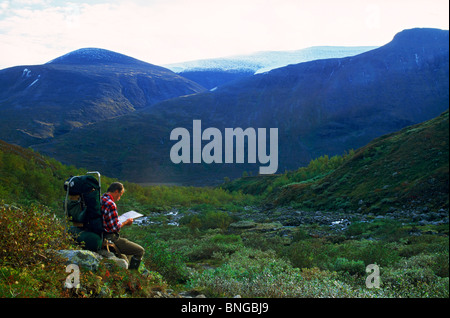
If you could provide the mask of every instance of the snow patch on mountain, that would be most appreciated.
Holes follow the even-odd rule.
[[[27,78],[31,76],[31,70],[30,70],[26,68],[25,68],[22,73],[22,77],[27,77]]]
[[[40,76],[39,74],[36,80],[34,80],[30,85],[29,84],[27,88],[31,87],[32,86],[37,82],[39,81],[40,77]]]

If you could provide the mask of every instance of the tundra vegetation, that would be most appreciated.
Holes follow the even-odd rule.
[[[139,223],[122,229],[123,235],[145,247],[144,261],[139,271],[128,271],[103,260],[97,271],[81,270],[80,289],[63,288],[66,277],[65,262],[53,252],[60,249],[81,249],[66,234],[62,201],[64,196],[63,183],[69,176],[85,174],[87,170],[65,165],[30,150],[0,142],[0,297],[175,297],[190,291],[210,297],[336,297],[449,298],[448,179],[448,111],[435,119],[377,139],[361,149],[333,157],[323,156],[311,161],[308,166],[277,175],[245,176],[236,180],[227,180],[219,187],[146,186],[124,182],[127,191],[118,205],[120,214],[132,209],[145,214]],[[380,276],[380,288],[367,288],[366,281],[369,274],[365,269],[372,264],[378,265]],[[115,179],[102,176],[102,190]]]

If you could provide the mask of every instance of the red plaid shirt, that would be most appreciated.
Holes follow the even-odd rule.
[[[118,233],[122,225],[119,221],[118,216],[117,207],[113,199],[109,194],[105,193],[101,199],[101,208],[103,219],[103,227],[105,232],[112,233]]]

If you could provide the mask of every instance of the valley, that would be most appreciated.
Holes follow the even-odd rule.
[[[311,61],[275,69],[265,74],[258,74],[239,81],[226,84],[211,92],[207,91],[167,100],[122,116],[98,122],[32,147],[38,151],[53,157],[67,164],[73,163],[83,167],[95,166],[106,174],[134,182],[178,182],[184,185],[218,185],[226,178],[239,178],[245,171],[257,176],[259,165],[246,163],[229,165],[215,164],[174,164],[170,159],[171,140],[169,135],[173,129],[180,127],[188,130],[192,136],[192,120],[201,120],[203,127],[214,127],[223,132],[228,127],[278,129],[278,173],[298,168],[323,155],[341,155],[346,151],[364,146],[375,138],[430,119],[439,115],[448,108],[448,31],[424,29],[411,29],[397,34],[391,42],[379,48],[351,57]],[[72,152],[73,147],[81,148],[83,152]],[[110,148],[105,139],[117,147]]]
[[[245,177],[224,183],[219,187],[142,186],[125,182],[126,194],[118,206],[120,214],[133,208],[146,215],[136,225],[123,229],[122,234],[145,247],[146,255],[143,270],[135,274],[102,264],[94,274],[86,274],[80,292],[69,294],[52,283],[58,281],[54,276],[64,274],[53,261],[41,267],[42,261],[21,254],[22,249],[12,251],[7,238],[1,240],[2,273],[7,273],[18,282],[14,287],[0,284],[2,298],[10,291],[33,297],[151,297],[179,298],[200,297],[219,298],[241,297],[360,298],[446,298],[448,292],[448,111],[434,119],[379,138],[365,146],[340,157],[319,157],[306,167],[277,176]],[[17,222],[17,213],[38,213],[49,238],[55,238],[64,233],[56,226],[64,224],[60,201],[63,196],[63,182],[68,175],[79,175],[87,172],[63,165],[51,158],[44,157],[30,150],[2,142],[0,146],[0,193],[4,201],[0,205],[0,235],[12,235],[24,251],[33,241],[35,247],[56,246],[55,242],[66,242],[67,237],[43,244],[48,241],[31,224],[24,233]],[[407,154],[413,149],[422,153],[407,165],[394,159],[396,175],[390,169],[380,170],[377,165],[385,163],[399,144]],[[24,289],[31,279],[12,264],[17,256],[31,268],[36,267],[45,284],[33,280],[34,291]],[[366,269],[372,263],[380,267],[381,288],[370,289],[365,286]],[[365,175],[378,174],[376,178],[352,178],[347,175],[363,160]],[[49,211],[61,217],[60,221],[45,226]],[[360,194],[342,194],[343,189],[371,188]],[[386,179],[397,178],[402,187],[386,186]],[[339,185],[340,179],[346,179],[345,185],[326,190],[326,183]],[[114,180],[102,175],[103,188]],[[298,192],[298,185],[302,185],[307,201]],[[357,201],[355,207],[338,198]],[[39,250],[38,255],[47,255],[48,250]],[[6,231],[5,225],[18,230]],[[289,197],[292,191],[297,192],[296,197]]]
[[[241,77],[219,85],[214,91],[170,70],[106,50],[89,48],[74,51],[41,65],[27,65],[0,70],[0,298],[190,298],[449,298],[449,157],[448,30],[412,29],[399,32],[390,43],[352,56],[311,60]],[[64,183],[69,177],[100,170],[102,193],[114,181],[122,182],[126,190],[118,205],[119,214],[134,210],[145,215],[133,225],[122,229],[120,234],[145,248],[144,259],[138,271],[127,270],[104,258],[95,270],[80,263],[81,288],[65,288],[67,260],[54,251],[83,250],[66,231],[71,224],[63,213]],[[278,167],[266,174],[258,169],[269,163]],[[377,284],[367,283],[375,275]]]

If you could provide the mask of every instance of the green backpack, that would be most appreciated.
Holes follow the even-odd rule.
[[[98,174],[99,181],[91,175],[75,176],[71,177],[65,181],[64,188],[66,191],[66,196],[64,202],[64,207],[66,215],[73,224],[68,231],[74,236],[79,243],[84,243],[86,248],[93,251],[98,251],[101,247],[102,243],[103,223],[102,219],[100,198],[101,193],[100,180],[100,173],[96,172],[87,172]]]

